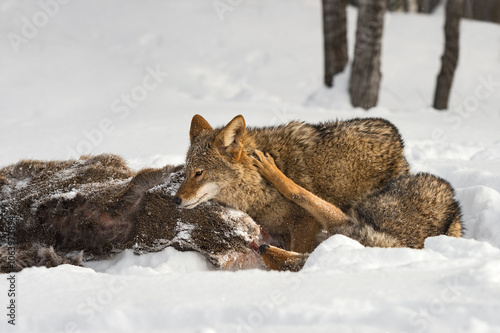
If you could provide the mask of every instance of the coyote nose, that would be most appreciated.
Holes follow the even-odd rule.
[[[176,196],[174,196],[172,200],[173,200],[173,201],[176,205],[180,205],[182,203],[182,199],[180,197]]]

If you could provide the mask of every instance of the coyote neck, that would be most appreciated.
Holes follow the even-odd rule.
[[[280,234],[284,232],[282,223],[287,216],[289,212],[295,210],[290,208],[293,203],[280,194],[278,191],[263,179],[261,178],[258,182],[254,183],[243,182],[238,186],[228,188],[223,190],[217,201],[223,204],[245,212],[268,232]]]
[[[264,131],[251,130],[247,132],[244,142],[244,152],[240,156],[239,162],[242,167],[238,176],[238,181],[231,186],[223,188],[215,200],[225,205],[244,211],[267,230],[273,232],[287,217],[291,211],[296,212],[299,207],[291,207],[296,205],[284,197],[275,186],[272,185],[262,177],[253,164],[252,156],[255,150],[274,151],[272,145],[276,143],[273,138]]]
[[[233,186],[222,189],[217,201],[224,204],[243,211],[246,212],[253,217],[253,213],[262,211],[263,207],[267,206],[276,199],[277,190],[265,181],[253,167],[251,168],[245,168],[244,173],[240,178],[241,181]]]

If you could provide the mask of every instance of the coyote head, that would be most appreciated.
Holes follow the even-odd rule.
[[[252,170],[257,174],[251,160],[248,156],[245,149],[246,129],[245,121],[242,115],[237,116],[222,129],[213,129],[205,119],[199,115],[195,115],[191,121],[190,136],[191,144],[187,154],[186,163],[186,178],[172,200],[181,207],[190,209],[207,200],[232,197],[236,195],[227,195],[231,189],[236,190],[242,181],[244,174],[248,179],[248,171]],[[239,205],[232,204],[226,200],[217,200],[234,207]]]

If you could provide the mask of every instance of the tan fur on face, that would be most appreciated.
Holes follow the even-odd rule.
[[[202,203],[212,199],[219,193],[220,189],[218,185],[214,183],[207,183],[202,186],[190,197],[184,199],[180,207],[183,208],[190,209],[195,207]]]

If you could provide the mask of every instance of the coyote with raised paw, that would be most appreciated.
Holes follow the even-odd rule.
[[[173,199],[180,207],[191,209],[208,199],[246,212],[272,236],[283,240],[283,249],[261,244],[259,251],[263,260],[269,268],[283,270],[300,270],[311,251],[325,238],[334,234],[343,234],[356,240],[366,246],[423,248],[425,238],[444,234],[460,238],[462,231],[460,207],[454,199],[454,191],[449,183],[435,176],[423,173],[412,176],[403,152],[404,144],[396,127],[386,120],[376,118],[356,119],[313,124],[293,122],[277,127],[247,128],[243,116],[236,116],[226,127],[213,129],[203,117],[196,115],[192,118],[190,133],[191,144],[186,157],[186,178]]]

